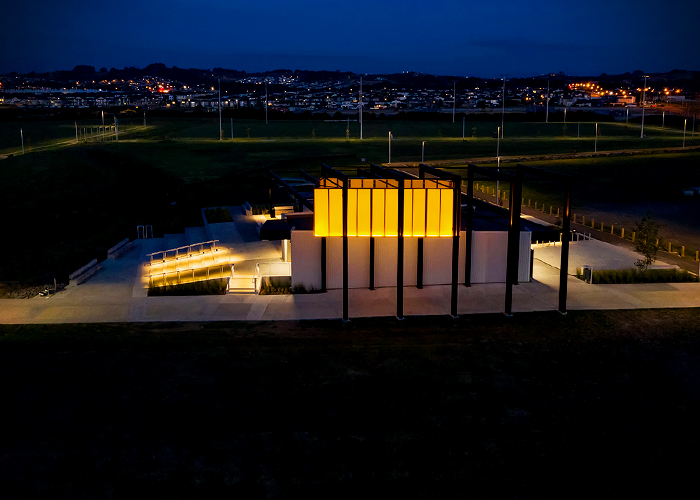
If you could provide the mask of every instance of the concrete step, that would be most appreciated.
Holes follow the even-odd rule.
[[[230,278],[229,283],[228,293],[247,293],[252,294],[256,293],[254,282],[252,277],[238,277],[236,278]]]

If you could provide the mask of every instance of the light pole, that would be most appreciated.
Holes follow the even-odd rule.
[[[546,99],[546,123],[548,123],[549,109],[549,99],[550,83],[548,79],[548,85]]]
[[[500,127],[498,127],[497,132],[497,157],[500,157],[500,139],[501,131]]]
[[[362,77],[360,78],[359,97],[359,101],[358,105],[359,109],[359,113],[360,135],[360,140],[364,139],[363,138],[363,123],[362,110],[363,106],[362,101]]]
[[[221,141],[223,140],[222,129],[222,119],[221,100],[221,96],[220,77],[218,80],[218,100],[219,122],[219,140]]]
[[[663,111],[662,114],[662,128],[666,127],[665,126],[665,111]]]
[[[507,74],[502,74],[503,79],[503,83],[502,100],[502,124],[500,129],[500,133],[504,135],[504,124],[505,102],[505,86]]]
[[[466,140],[465,139],[465,125],[466,117],[463,117],[462,137],[462,141]]]
[[[629,108],[627,108],[626,111],[626,125],[628,125],[629,117]]]
[[[644,85],[642,99],[642,116],[641,127],[640,138],[643,139],[644,137],[644,129],[645,107],[645,99],[646,83],[647,75],[645,75],[644,78]]]
[[[598,127],[598,123],[595,123],[595,135],[594,152],[598,153],[597,152],[597,143]]]
[[[268,97],[267,80],[265,83],[265,114],[266,124],[268,124]]]
[[[422,150],[421,159],[421,163],[424,163],[424,157],[425,141],[422,141]]]
[[[23,129],[21,127],[20,131],[21,137],[22,153],[24,156],[25,151],[24,150],[23,133]]]
[[[75,125],[76,139],[76,145],[79,141],[78,136],[78,132],[77,121],[75,121]],[[116,121],[116,118],[115,119]]]
[[[389,136],[388,151],[388,163],[391,164],[391,141],[393,137],[391,131],[389,131],[388,138]]]
[[[685,119],[684,122],[683,143],[683,149],[685,146],[686,131],[687,123],[687,119]]]
[[[500,206],[500,187],[499,180],[497,177],[496,188],[496,202],[497,206]],[[497,172],[500,172],[500,156],[498,156],[497,159]]]
[[[452,119],[453,117],[453,123],[455,122],[455,118],[456,98],[456,81],[454,81],[453,84],[454,84],[453,89],[453,114]]]

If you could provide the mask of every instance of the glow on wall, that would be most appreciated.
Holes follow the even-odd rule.
[[[347,204],[348,216],[347,222],[348,236],[359,237],[398,237],[399,197],[399,183],[404,182],[404,237],[453,237],[454,221],[454,182],[450,180],[424,179],[389,180],[385,179],[349,179]],[[342,180],[333,178],[319,179],[318,187],[314,191],[314,210],[315,236],[343,236],[342,212],[343,208],[343,191]]]

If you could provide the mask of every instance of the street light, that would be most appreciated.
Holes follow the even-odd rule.
[[[221,94],[220,77],[218,80],[218,100],[219,122],[219,140],[221,141],[223,140],[222,129],[222,120],[221,99]]]
[[[497,132],[497,157],[500,157],[500,141],[501,129],[502,128],[498,127]]]
[[[393,136],[390,130],[389,132],[389,136],[388,159],[388,163],[391,164],[391,141],[393,137]]]
[[[503,83],[502,104],[502,124],[500,130],[502,135],[504,132],[504,123],[505,103],[505,86],[507,74],[502,75],[503,79]]]
[[[683,143],[683,149],[685,146],[686,131],[687,123],[687,119],[685,119],[684,122]]]
[[[453,117],[453,124],[455,121],[455,117],[456,97],[456,81],[454,81],[453,84],[454,84],[453,91],[453,114],[452,119]]]
[[[422,141],[422,150],[421,159],[421,163],[424,163],[424,157],[425,141]]]
[[[640,138],[643,139],[644,137],[644,128],[645,106],[645,99],[646,85],[646,81],[648,77],[646,74],[644,77],[644,84],[642,100],[642,116],[641,129]]]
[[[362,110],[363,106],[362,101],[362,77],[360,78],[359,95],[359,100],[358,104],[359,110],[359,114],[360,136],[360,140],[364,139],[363,138],[363,123]]]
[[[595,135],[594,152],[598,153],[597,152],[597,143],[598,127],[598,123],[595,123]]]
[[[549,101],[550,83],[548,79],[548,86],[546,100],[546,123],[548,123],[549,109]]]

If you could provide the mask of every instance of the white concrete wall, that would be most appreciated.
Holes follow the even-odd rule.
[[[507,266],[507,247],[508,233],[504,231],[474,231],[472,239],[472,264],[471,279],[472,283],[501,283],[505,282]],[[524,282],[529,281],[530,275],[530,265],[531,233],[522,231],[520,235],[520,242],[518,276],[518,282]]]
[[[484,232],[473,232],[472,250],[472,283],[504,282],[506,273],[507,231]],[[308,289],[321,289],[321,238],[313,237],[313,231],[296,231],[292,232],[292,246],[294,250],[292,261],[292,286],[302,284]],[[423,285],[450,284],[452,275],[452,238],[424,238]],[[396,286],[397,249],[398,238],[375,238],[375,287]],[[369,238],[352,237],[348,239],[349,263],[349,288],[369,288]],[[327,242],[327,288],[332,289],[342,288],[342,237],[328,237]],[[405,238],[404,243],[404,286],[415,286],[417,266],[417,238]],[[530,255],[531,233],[522,231],[520,245],[519,282],[528,281],[530,274]],[[464,267],[466,234],[463,230],[460,235],[459,284],[464,282]]]
[[[292,287],[299,285],[305,286],[307,290],[316,289],[321,289],[321,247],[320,238],[315,237],[312,231],[300,231],[292,230],[291,235],[293,254],[291,263],[292,269]]]

